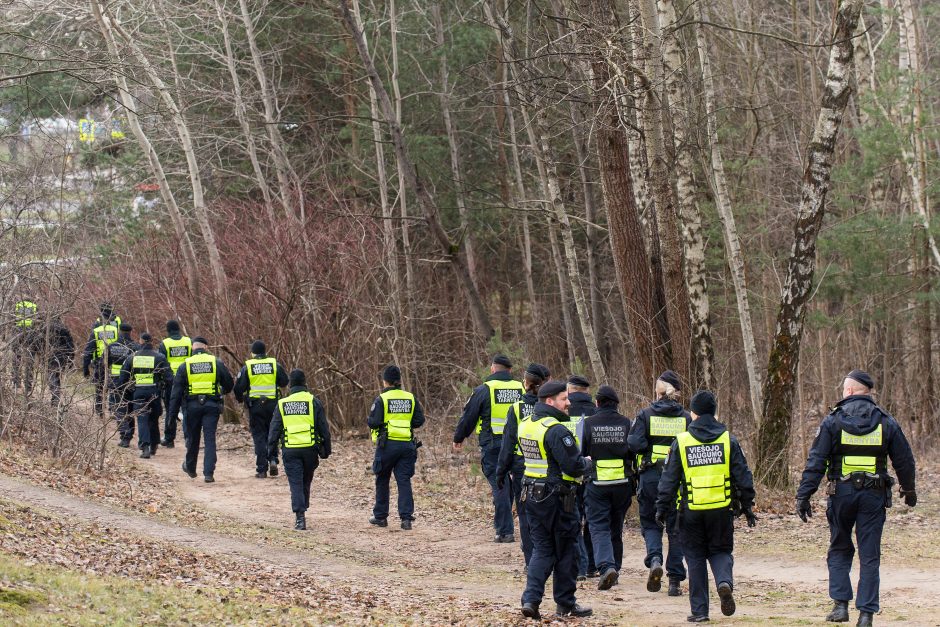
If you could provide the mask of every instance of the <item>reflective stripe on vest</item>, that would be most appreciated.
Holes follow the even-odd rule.
[[[677,434],[678,450],[685,478],[686,498],[688,510],[708,510],[725,508],[731,504],[730,473],[730,434],[726,431],[713,442],[703,443],[695,439],[688,431]]]
[[[647,428],[647,440],[654,442],[648,452],[637,455],[637,467],[642,466],[644,462],[653,463],[666,460],[673,441],[678,434],[684,432],[687,428],[686,416],[650,416]]]
[[[311,393],[304,391],[298,391],[278,401],[278,407],[282,418],[283,430],[282,445],[286,448],[307,448],[318,444],[315,433],[315,412],[314,397]]]
[[[131,363],[135,385],[139,387],[150,386],[154,386],[155,357],[142,355],[133,355]]]
[[[883,424],[879,423],[875,429],[867,434],[859,435],[851,434],[842,428],[840,438],[841,464],[841,475],[845,476],[855,472],[861,472],[876,474],[886,470],[886,459],[883,452]]]
[[[246,360],[245,365],[249,383],[248,398],[275,398],[277,394],[276,378],[277,372],[277,363],[275,358],[265,358],[261,359],[252,359]]]
[[[15,304],[14,309],[16,320],[15,325],[18,327],[32,327],[33,323],[33,317],[37,314],[38,307],[33,301],[24,300]]]
[[[95,349],[94,358],[99,359],[104,355],[105,349],[117,339],[118,335],[118,327],[112,324],[105,324],[94,327],[93,336],[95,340]]]
[[[389,440],[396,441],[411,441],[413,438],[411,425],[415,407],[415,398],[413,394],[399,389],[392,389],[380,394],[383,408],[385,429]],[[377,441],[379,430],[372,430],[373,443]]]
[[[189,385],[189,395],[210,395],[214,396],[218,395],[217,382],[216,357],[208,353],[199,353],[188,358],[183,362],[186,368]]]
[[[547,417],[538,420],[530,419],[521,422],[519,426],[518,442],[525,462],[524,476],[544,480],[548,475],[548,459],[544,441],[545,435],[550,427],[559,423],[554,417]]]
[[[171,375],[174,377],[179,367],[186,359],[192,355],[192,343],[190,337],[183,336],[178,340],[169,337],[162,340],[170,367]]]
[[[493,435],[501,435],[504,431],[509,408],[515,403],[521,400],[525,388],[521,382],[513,380],[507,381],[491,380],[483,384],[489,389],[490,407],[490,427]],[[482,429],[482,421],[478,421],[476,429],[478,435]]]
[[[592,482],[596,485],[611,485],[627,483],[629,480],[626,474],[625,462],[621,457],[617,459],[601,459],[595,460],[596,479]]]

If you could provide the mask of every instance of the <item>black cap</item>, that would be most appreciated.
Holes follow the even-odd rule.
[[[869,389],[873,389],[875,386],[874,382],[870,375],[866,372],[861,370],[855,369],[846,375],[846,378],[850,378],[860,383]]]
[[[381,376],[383,381],[392,384],[401,384],[401,373],[400,368],[393,364],[388,364],[383,370]]]
[[[585,377],[578,375],[571,375],[568,379],[568,384],[579,387],[590,387],[590,383]]]
[[[168,333],[176,333],[180,332],[181,326],[180,328],[180,323],[176,320],[168,320],[166,323],[166,329]]]
[[[126,322],[122,322],[119,327],[120,331],[125,332],[129,332],[133,330],[133,329],[132,325]]]
[[[256,355],[260,355],[265,354],[266,347],[264,342],[260,340],[255,340],[251,345],[251,349],[252,354]]]
[[[598,403],[605,404],[603,403],[619,404],[620,400],[618,395],[614,388],[608,385],[601,385],[598,389],[595,398]]]
[[[531,363],[525,368],[525,373],[541,379],[546,380],[550,376],[550,372],[548,368],[541,364],[535,363]]]
[[[104,317],[109,317],[113,312],[113,307],[110,303],[104,302],[99,305],[100,314]]]
[[[141,341],[145,343],[148,343],[152,341],[152,337],[150,333],[148,332],[143,332],[140,336]]]
[[[674,371],[670,370],[666,370],[657,378],[673,386],[677,390],[682,390],[681,382],[678,375]]]
[[[306,386],[306,379],[304,371],[300,369],[293,369],[289,374],[289,386],[291,387]]]
[[[197,336],[191,339],[193,344],[197,343],[201,343],[207,345],[209,344],[208,340],[202,336]]]
[[[704,390],[700,390],[695,393],[690,402],[690,407],[691,411],[698,415],[714,415],[717,408],[717,401],[714,395],[710,391]]]
[[[500,353],[495,355],[492,359],[491,363],[503,366],[510,369],[513,367],[511,360],[504,354]]]
[[[553,397],[567,390],[567,386],[565,382],[557,380],[553,380],[542,384],[538,391],[538,398],[541,400],[547,398]]]

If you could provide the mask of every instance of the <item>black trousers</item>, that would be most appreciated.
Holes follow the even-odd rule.
[[[709,603],[709,590],[707,566],[710,566],[716,585],[726,582],[733,586],[733,540],[734,530],[732,513],[729,508],[713,510],[691,511],[682,512],[679,525],[680,536],[686,562],[688,567],[689,595],[691,610],[694,615],[708,615]]]
[[[249,427],[253,442],[256,461],[256,472],[266,474],[268,470],[269,463],[277,463],[278,459],[277,446],[269,447],[268,440],[270,425],[277,403],[276,399],[251,399],[248,404],[249,416]]]
[[[195,401],[188,401],[185,413],[184,426],[185,430],[186,448],[185,462],[187,470],[195,472],[198,460],[201,436],[205,436],[205,447],[203,463],[203,473],[205,477],[213,476],[217,461],[216,444],[216,433],[221,410],[221,406],[215,402],[210,401],[203,405]]]
[[[282,452],[284,471],[287,478],[290,490],[292,511],[296,513],[306,512],[310,503],[310,488],[315,471],[319,464],[318,452],[316,447],[307,447],[305,448],[284,448]]]
[[[131,414],[136,419],[138,434],[138,446],[142,450],[146,447],[156,447],[160,439],[159,422],[162,414],[161,399],[157,391],[147,394],[137,390],[134,395]]]
[[[540,500],[530,497],[526,499],[525,505],[533,551],[528,567],[526,588],[522,596],[522,603],[541,604],[548,576],[553,575],[553,596],[556,603],[564,607],[575,606],[576,600],[578,555],[577,540],[580,531],[580,514],[575,506],[571,512],[565,512],[560,495],[555,491]]]

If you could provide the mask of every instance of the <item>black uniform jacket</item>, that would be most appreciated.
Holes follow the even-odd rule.
[[[331,451],[331,435],[325,410],[319,399],[314,396],[314,431],[318,444],[316,445],[318,456],[323,459],[329,458]],[[281,444],[284,436],[283,419],[279,406],[274,411],[269,429],[268,440],[269,447],[274,447]],[[298,392],[306,392],[310,390],[305,386],[295,386],[290,388],[289,395]]]
[[[173,382],[168,415],[173,416],[177,415],[183,403],[188,400],[189,392],[188,370],[183,363],[176,372]],[[222,397],[232,391],[234,383],[230,372],[221,360],[216,358],[217,387],[221,396],[208,396],[207,403],[223,404]],[[193,355],[206,353],[206,349],[193,350]]]
[[[151,392],[156,395],[163,386],[172,384],[172,377],[169,364],[165,357],[153,348],[153,344],[145,344],[141,349],[125,360],[117,383],[119,387],[135,386],[134,394],[136,398],[142,396],[144,392]],[[133,374],[133,359],[135,355],[154,357],[154,386],[137,386]]]
[[[576,444],[574,436],[568,428],[562,424],[552,425],[547,431],[544,440],[545,449],[548,458],[547,483],[559,484],[563,482],[562,473],[576,478],[581,477],[588,473],[592,466],[591,461],[582,457]],[[539,402],[535,405],[535,409],[531,419],[537,421],[548,417],[552,417],[561,422],[568,421],[569,417],[563,412],[544,403]]]
[[[845,430],[854,435],[861,435],[869,433],[877,427],[879,423],[883,424],[883,441],[886,445],[888,455],[897,474],[901,489],[912,492],[915,488],[915,463],[912,450],[898,423],[867,395],[852,395],[841,400],[823,421],[813,442],[797,493],[797,499],[809,498],[814,494],[833,459],[837,443],[840,439],[840,423]]]
[[[736,438],[732,435],[730,439],[730,467],[732,495],[736,492],[743,510],[751,509],[755,496],[752,474],[742,450]],[[665,512],[675,508],[677,495],[681,484],[685,482],[682,464],[678,450],[678,440],[672,444],[666,465],[658,485],[657,511]],[[702,414],[689,425],[688,431],[698,442],[709,443],[719,438],[727,429],[724,424],[717,421],[713,415]]]
[[[491,409],[489,388],[484,384],[476,387],[464,407],[462,415],[457,425],[453,439],[454,443],[460,443],[474,433],[478,420],[482,422],[482,429],[479,435],[479,442],[481,446],[488,444],[494,437],[490,425],[490,417]],[[498,371],[486,377],[485,381],[511,381],[513,378],[510,371]]]
[[[368,425],[370,429],[381,429],[384,425],[384,405],[381,397],[376,397],[371,406],[367,421]],[[412,429],[421,428],[425,422],[425,416],[421,407],[417,399],[415,399],[411,425]],[[400,386],[383,388],[382,393],[393,390],[400,389]]]
[[[573,392],[568,395],[570,403],[567,414],[571,417],[585,417],[593,415],[597,409],[590,394],[581,392]]]
[[[628,439],[629,449],[635,454],[644,454],[652,451],[652,444],[647,436],[649,432],[649,421],[651,416],[675,417],[680,416],[685,416],[687,430],[691,421],[691,416],[680,403],[671,399],[665,398],[654,401],[649,406],[638,413],[631,429]]]
[[[236,401],[240,403],[250,401],[248,394],[250,390],[250,383],[247,371],[247,366],[243,366],[240,371],[235,381],[233,390]],[[289,381],[287,371],[280,362],[276,362],[276,387],[281,388],[286,387]],[[260,355],[258,356],[253,356],[252,359],[266,359],[267,355]]]
[[[586,457],[590,457],[596,466],[597,459],[610,460],[623,459],[625,468],[629,476],[632,465],[632,457],[627,441],[631,423],[630,419],[622,415],[614,407],[601,407],[584,421],[581,448],[581,454]]]

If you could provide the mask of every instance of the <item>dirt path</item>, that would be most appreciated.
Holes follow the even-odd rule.
[[[287,484],[283,474],[274,479],[256,480],[249,449],[221,450],[214,485],[191,479],[180,470],[183,448],[170,449],[161,449],[153,459],[135,461],[170,480],[181,498],[197,507],[258,529],[258,538],[228,535],[224,529],[209,530],[167,523],[1,476],[0,489],[11,499],[66,516],[73,516],[146,537],[152,537],[215,554],[294,566],[367,589],[404,590],[416,604],[448,603],[450,599],[485,603],[499,609],[515,609],[524,583],[518,546],[493,544],[486,521],[450,521],[445,514],[419,517],[413,532],[401,532],[393,522],[386,530],[372,527],[366,522],[371,510],[371,482],[364,461],[325,461],[313,482],[314,503],[308,515],[308,533],[289,531],[292,521]],[[714,606],[713,618],[737,624],[768,624],[819,623],[828,606],[825,561],[770,557],[747,550],[736,553],[736,593],[739,611],[733,619],[724,619]],[[593,624],[682,625],[689,609],[687,597],[675,598],[645,592],[642,545],[634,530],[627,531],[621,584],[608,593],[594,590],[596,580],[589,580],[579,591],[579,601],[595,608]],[[940,600],[934,590],[940,570],[883,566],[882,571],[882,602],[886,608],[878,623],[940,625]],[[301,551],[279,540],[300,541]],[[549,595],[544,608],[553,606]]]

